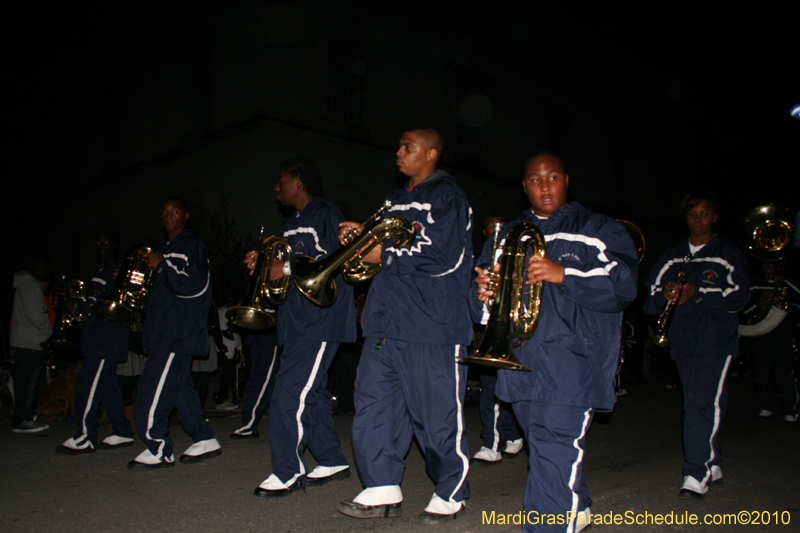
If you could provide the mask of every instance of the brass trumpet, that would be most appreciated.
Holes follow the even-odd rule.
[[[272,235],[262,239],[252,279],[249,285],[245,304],[229,308],[225,314],[228,321],[239,327],[256,330],[268,329],[275,324],[275,318],[265,309],[282,305],[288,297],[291,282],[289,276],[283,276],[275,280],[270,280],[270,274],[274,260],[286,262],[291,260],[292,252],[291,246],[285,238],[277,235]]]
[[[372,222],[365,226],[361,234],[354,237],[351,232],[344,239],[351,238],[350,242],[320,261],[307,256],[296,257],[292,259],[292,279],[299,290],[314,303],[322,307],[327,307],[333,304],[336,298],[335,275],[341,271],[345,280],[352,282],[363,281],[374,277],[382,268],[380,264],[371,264],[363,263],[363,258],[376,246],[394,239],[393,247],[409,246],[415,239],[415,227],[404,217],[385,217],[375,221],[378,215],[392,206],[388,201],[365,222]]]
[[[653,344],[668,351],[672,345],[668,337],[668,329],[678,303],[668,300],[664,309],[657,319],[656,329],[652,337]],[[684,266],[691,260],[692,254],[687,254],[683,259],[675,280],[676,283],[684,283],[690,271],[684,271]],[[678,299],[681,297],[679,293]]]
[[[75,279],[65,280],[65,276],[62,276],[62,287],[58,294],[58,301],[55,322],[55,326],[52,334],[48,340],[41,343],[43,350],[52,351],[62,349],[70,349],[78,347],[75,343],[67,339],[66,327],[71,327],[78,328],[84,325],[87,317],[81,314],[73,307],[69,305],[71,301],[77,298],[84,297],[86,293],[85,285],[82,281]]]
[[[152,252],[152,248],[142,245],[137,245],[129,249],[118,273],[113,289],[108,300],[97,300],[92,305],[93,312],[100,316],[109,320],[120,321],[127,321],[133,319],[133,309],[143,309],[152,290],[156,275],[156,270],[149,268],[147,263],[148,255]]]
[[[490,310],[490,314],[484,335],[478,347],[468,356],[460,357],[459,361],[512,370],[530,370],[530,368],[520,363],[513,350],[524,345],[534,334],[538,325],[543,285],[541,281],[530,285],[529,291],[524,290],[528,252],[546,257],[546,246],[544,236],[536,225],[529,223],[523,223],[516,226],[507,234],[497,277],[499,281]],[[512,338],[518,338],[517,342],[513,342]],[[528,301],[523,301],[526,295]]]

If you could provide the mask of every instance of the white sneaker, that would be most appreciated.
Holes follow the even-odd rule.
[[[258,488],[267,491],[281,491],[286,490],[290,487],[284,483],[273,473],[265,480],[260,484]]]
[[[784,421],[788,423],[796,423],[798,420],[798,415],[796,414],[794,415],[785,415],[784,417]]]
[[[484,462],[493,463],[498,462],[502,460],[502,455],[500,452],[494,451],[484,446],[482,446],[480,450],[471,459]]]
[[[12,428],[12,432],[17,433],[35,433],[43,431],[48,430],[50,425],[33,421],[25,421],[18,425]]]
[[[221,447],[216,438],[197,442],[191,445],[180,458],[180,463],[194,463],[198,462],[221,455]]]
[[[712,484],[723,484],[723,475],[722,471],[720,467],[716,465],[711,467],[711,472]]]
[[[307,476],[307,485],[313,486],[317,486],[325,484],[331,481],[350,478],[350,469],[349,465],[327,466],[317,465]]]
[[[360,519],[383,518],[392,518],[401,516],[402,512],[401,508],[403,498],[401,488],[397,485],[388,486],[370,487],[365,489],[352,501],[344,501],[340,502],[338,511],[345,515]]]
[[[87,436],[80,437],[83,442],[79,443],[73,438],[67,439],[63,444],[56,448],[56,452],[59,453],[69,455],[76,455],[86,453],[91,453],[95,451],[94,447]]]
[[[82,444],[77,443],[74,438],[70,438],[65,441],[62,445],[64,447],[69,448],[73,450],[82,450],[93,447],[89,439],[84,436],[83,438],[84,440]]]
[[[759,417],[766,418],[770,417],[773,413],[772,411],[765,409],[760,409],[759,413],[758,414]]]
[[[708,491],[708,487],[701,483],[691,476],[685,476],[683,484],[679,492],[679,496],[694,499],[702,499]]]
[[[588,507],[582,511],[578,512],[575,518],[575,533],[578,533],[589,527],[591,524],[591,515],[590,508]]]
[[[399,485],[372,487],[364,489],[352,502],[366,506],[385,505],[389,505],[402,502],[403,498],[402,492]]]
[[[161,460],[151,453],[149,449],[146,449],[133,460],[128,463],[128,468],[133,470],[142,469],[152,469],[173,466],[174,464],[174,456],[165,457]]]
[[[445,501],[434,493],[428,505],[420,516],[420,521],[425,524],[439,524],[455,520],[462,509],[464,505],[463,501],[457,502]]]
[[[102,442],[104,448],[128,447],[133,445],[135,439],[116,435],[111,435],[106,437]]]
[[[512,441],[507,441],[505,446],[502,451],[506,454],[511,455],[515,455],[521,451],[523,446],[523,440],[524,439],[520,438]]]
[[[429,503],[424,510],[423,512],[441,515],[453,515],[459,512],[463,506],[464,501],[456,502],[445,501],[435,493],[434,493]]]

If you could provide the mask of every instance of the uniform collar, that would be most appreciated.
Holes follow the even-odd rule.
[[[424,179],[418,184],[411,189],[410,180],[406,182],[405,189],[408,192],[412,192],[413,190],[423,186],[439,179],[448,177],[452,179],[452,177],[446,171],[439,169]]]

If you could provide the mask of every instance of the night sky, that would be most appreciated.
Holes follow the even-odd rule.
[[[648,138],[690,155],[678,166],[697,186],[715,189],[733,214],[765,201],[782,202],[795,211],[798,207],[800,121],[789,116],[789,109],[800,101],[798,9],[751,3],[746,8],[698,7],[698,3],[661,3],[629,10],[598,4],[587,9],[563,2],[540,2],[492,13],[490,3],[461,3],[455,13],[451,3],[342,2],[341,17],[376,9],[386,14],[402,10],[404,22],[416,18],[435,22],[476,42],[490,54],[511,57],[531,67],[531,92],[540,84],[556,81],[581,96],[583,106],[598,106],[648,133]],[[4,195],[7,235],[15,248],[36,239],[36,233],[57,222],[47,220],[47,210],[82,193],[74,187],[79,166],[73,155],[86,139],[80,125],[80,97],[86,88],[104,79],[130,48],[129,42],[154,31],[186,31],[203,20],[196,13],[198,2],[142,2],[16,5],[7,20],[11,121],[10,172],[14,185]],[[642,190],[643,201],[676,205],[686,191],[663,182]],[[426,49],[417,42],[397,42],[397,47],[408,52],[408,62],[384,67],[396,70],[399,82],[414,81],[415,55]],[[11,274],[13,259],[5,257],[3,274]],[[307,9],[313,9],[315,2],[300,2]]]

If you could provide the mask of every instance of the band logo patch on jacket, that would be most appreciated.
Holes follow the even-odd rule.
[[[570,252],[566,253],[565,253],[558,257],[558,260],[554,262],[563,264],[565,260],[569,261],[570,260],[575,261],[582,262],[580,257],[577,254]]]
[[[424,223],[418,220],[412,220],[411,222],[416,231],[416,236],[414,242],[411,247],[407,246],[402,248],[389,247],[391,248],[387,248],[398,256],[402,256],[404,254],[411,256],[422,251],[422,246],[429,246],[433,243],[430,238],[426,233],[426,227]]]
[[[716,283],[718,275],[713,269],[705,269],[702,274],[702,279],[703,283],[711,284],[712,285]]]

